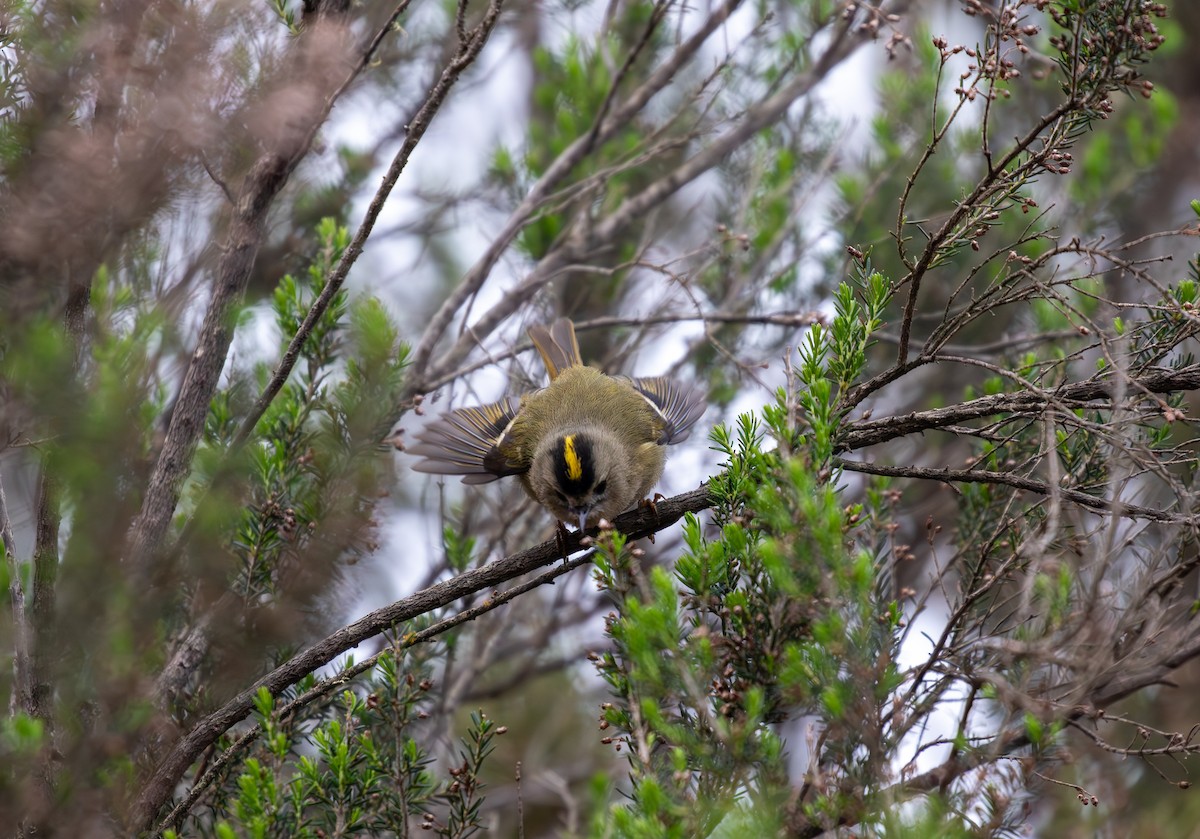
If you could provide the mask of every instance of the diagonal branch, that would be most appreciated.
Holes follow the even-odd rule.
[[[796,101],[809,93],[834,69],[871,37],[868,30],[858,28],[856,18],[851,15],[840,20],[823,52],[808,70],[799,74],[775,94],[746,110],[735,126],[679,166],[622,203],[619,208],[593,230],[590,237],[601,243],[609,241],[631,224],[640,219],[679,190],[715,166],[765,128],[779,119]]]
[[[360,255],[391,192],[407,165],[413,152],[441,107],[450,91],[466,69],[472,65],[487,42],[498,21],[502,6],[501,0],[491,0],[483,19],[471,32],[454,57],[444,69],[407,125],[404,141],[396,154],[359,227],[334,269],[326,279],[324,288],[313,304],[289,345],[272,377],[244,421],[231,447],[235,454],[251,435],[255,426],[288,378],[310,333],[344,283],[350,269]],[[412,0],[405,0],[379,34],[388,31]]]
[[[962,470],[908,466],[895,467],[851,461],[835,457],[834,462],[837,466],[856,472],[883,476],[938,481],[948,483],[985,483],[1003,485],[1047,496],[1058,495],[1063,499],[1097,511],[1129,517],[1181,524],[1198,522],[1197,515],[1179,514],[1102,498],[1011,473],[980,470]]]
[[[201,720],[179,740],[146,780],[132,809],[130,827],[139,832],[150,829],[160,809],[167,803],[187,769],[211,744],[252,712],[257,691],[264,687],[275,695],[359,644],[410,619],[442,607],[461,598],[514,579],[558,560],[562,556],[556,539],[534,547],[444,581],[369,614],[298,654],[244,690],[219,709]],[[656,508],[639,508],[617,518],[613,524],[631,539],[642,538],[672,525],[686,513],[707,509],[714,502],[706,486],[657,503]],[[566,540],[566,551],[579,549],[579,534],[571,533]]]
[[[910,281],[901,321],[896,365],[901,366],[908,362],[909,342],[917,299],[923,277],[942,253],[942,247],[958,225],[996,192],[1020,183],[1034,173],[1055,146],[1046,142],[1044,148],[1011,171],[1007,169],[1050,128],[1062,131],[1071,113],[1080,109],[1081,103],[1069,99],[1043,117],[1021,138],[1017,141],[997,166],[991,167],[969,195],[960,202],[938,230],[929,238],[915,266],[906,279]],[[861,387],[867,394],[873,389],[869,381]]]
[[[991,764],[1031,746],[1028,731],[1023,715],[1020,722],[999,732],[988,748],[978,748],[967,751],[956,750],[942,763],[924,772],[879,791],[880,800],[903,802],[924,794],[945,790],[969,772]],[[1173,671],[1200,656],[1200,638],[1194,638],[1188,643],[1180,646],[1158,661],[1139,668],[1126,669],[1090,693],[1085,704],[1077,704],[1058,718],[1068,722],[1094,716],[1109,706],[1147,687],[1163,684]],[[827,832],[825,825],[812,819],[795,800],[789,803],[785,833],[790,839],[812,839]],[[858,819],[848,812],[840,818],[839,826],[852,826]]]
[[[558,578],[592,561],[593,551],[589,551],[568,559],[531,579],[495,594],[477,605],[452,615],[418,632],[407,634],[381,651],[344,669],[333,676],[318,683],[274,712],[278,718],[285,719],[376,666],[382,656],[403,651],[439,636],[453,628],[473,620],[510,602],[522,594],[544,585],[551,584]],[[157,839],[169,828],[178,829],[179,825],[203,792],[215,782],[226,766],[249,746],[262,732],[261,725],[255,725],[245,732],[197,779],[188,793],[159,824],[150,839]]]
[[[587,251],[604,247],[684,187],[712,169],[764,128],[779,119],[797,100],[811,92],[831,71],[871,37],[871,30],[858,26],[858,19],[852,14],[840,19],[822,53],[808,70],[798,75],[777,92],[746,111],[735,126],[678,166],[623,202],[612,214],[589,230],[579,232],[543,258],[524,281],[479,318],[466,333],[426,373],[423,366],[445,326],[436,335],[428,331],[414,359],[414,365],[428,381],[438,379],[461,363],[478,342],[478,336],[488,334],[501,322],[515,312],[540,288]],[[431,326],[450,319],[462,302],[486,279],[473,270],[443,305]],[[908,6],[908,0],[894,4],[893,12],[901,12]],[[614,111],[613,120],[628,110],[620,108]],[[500,257],[498,252],[488,268]],[[515,238],[520,226],[511,232]]]
[[[176,400],[164,442],[151,474],[141,510],[127,536],[126,555],[134,570],[144,575],[160,548],[178,503],[183,483],[191,469],[193,456],[233,337],[233,313],[242,298],[265,233],[267,214],[298,164],[306,156],[319,129],[342,94],[367,65],[383,36],[379,34],[369,43],[337,84],[313,90],[308,114],[296,115],[304,127],[263,152],[251,167],[239,191],[215,274],[212,292],[197,343]],[[336,64],[337,54],[329,55],[335,44],[341,41],[340,24],[325,15],[295,42],[289,68],[296,77],[310,83],[327,77],[330,63]]]
[[[501,0],[492,0],[483,19],[473,30],[431,88],[410,123],[404,142],[394,158],[359,227],[291,341],[271,379],[246,417],[226,456],[226,464],[231,463],[250,436],[258,422],[289,377],[312,330],[344,283],[350,269],[361,253],[390,194],[420,141],[454,85],[483,49],[499,18],[502,5]],[[193,625],[156,680],[155,693],[160,702],[166,702],[184,686],[202,660],[208,647],[211,616],[229,602],[224,599]],[[197,524],[205,517],[198,512],[187,522],[172,552],[176,554],[189,542]],[[227,478],[227,468],[214,477],[200,505],[206,504],[213,487]],[[405,0],[381,32],[386,32],[410,0]]]

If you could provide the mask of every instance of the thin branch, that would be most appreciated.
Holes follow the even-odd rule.
[[[614,76],[606,96],[597,112],[590,130],[586,136],[583,151],[585,157],[593,151],[600,134],[601,127],[605,125],[605,118],[612,107],[620,86],[629,75],[635,62],[650,43],[651,38],[673,3],[673,0],[660,0],[655,5],[654,10],[646,25],[641,38],[628,53],[622,65]]]
[[[390,194],[420,141],[451,90],[466,69],[473,64],[486,43],[500,16],[501,0],[493,0],[481,22],[472,30],[460,49],[433,84],[409,125],[409,129],[353,238],[326,279],[321,292],[313,303],[286,350],[271,379],[245,418],[226,455],[226,467],[215,475],[200,503],[206,505],[214,488],[228,477],[229,466],[250,437],[256,425],[288,379],[312,330],[342,287],[350,269],[360,255]],[[208,644],[208,620],[201,617],[156,681],[156,696],[164,702],[183,686],[200,662]],[[203,514],[194,514],[185,525],[172,551],[175,556],[188,544]],[[404,0],[368,47],[368,56],[378,47],[383,34],[389,31],[411,0]]]
[[[941,249],[950,235],[971,212],[979,210],[984,202],[1007,185],[1015,186],[1031,175],[1056,145],[1046,141],[1042,150],[1011,171],[1007,169],[1038,140],[1044,131],[1064,120],[1069,114],[1079,109],[1081,104],[1073,99],[1068,99],[1046,114],[1022,137],[1018,139],[996,167],[988,171],[968,196],[961,200],[939,229],[929,239],[914,268],[899,285],[909,284],[902,318],[896,365],[903,365],[908,359],[908,347],[916,302],[922,279],[941,253]]]
[[[1031,745],[1023,717],[1018,723],[1002,729],[987,747],[980,747],[967,751],[955,751],[946,761],[931,769],[879,791],[880,800],[902,802],[927,793],[947,789],[957,780],[972,771],[1009,756]],[[1085,703],[1075,705],[1061,717],[1068,724],[1085,717],[1096,717],[1102,709],[1147,687],[1161,684],[1173,670],[1200,656],[1200,639],[1193,638],[1189,644],[1181,645],[1161,662],[1144,668],[1127,670],[1093,691]],[[827,832],[825,825],[815,822],[799,808],[789,808],[785,835],[799,839],[812,839]],[[846,826],[856,823],[853,814],[845,813],[839,818],[839,825]]]
[[[967,421],[1001,414],[1023,416],[1038,415],[1051,405],[1076,406],[1093,402],[1110,400],[1114,383],[1111,378],[1096,377],[1085,381],[1066,384],[1049,391],[1008,393],[986,396],[948,407],[873,420],[846,423],[838,439],[839,452],[854,451],[911,434],[940,429]],[[1177,370],[1153,369],[1130,378],[1135,385],[1150,394],[1162,394],[1200,389],[1200,365],[1192,365]]]
[[[636,89],[601,122],[599,128],[588,132],[571,143],[548,167],[507,220],[493,241],[435,313],[413,355],[414,380],[408,395],[429,392],[428,380],[442,376],[461,362],[474,343],[461,340],[434,365],[431,361],[434,351],[461,306],[478,292],[505,251],[539,209],[544,201],[587,155],[589,149],[606,142],[619,131],[623,131],[636,114],[659,92],[675,79],[676,75],[701,49],[743,0],[724,0],[694,33]]]
[[[1045,482],[1023,477],[1010,473],[979,470],[960,470],[909,466],[893,467],[847,460],[835,457],[834,462],[841,467],[852,471],[883,476],[938,481],[946,483],[985,483],[1003,485],[1051,497],[1057,494],[1066,500],[1097,511],[1120,517],[1138,518],[1180,524],[1194,524],[1200,521],[1200,517],[1193,514],[1179,514],[1101,498],[1078,491],[1052,486]]]
[[[714,140],[674,170],[656,180],[641,191],[627,199],[606,219],[589,232],[589,239],[594,242],[609,242],[631,223],[640,219],[684,186],[711,169],[764,128],[780,118],[794,102],[806,95],[836,67],[870,38],[869,33],[856,30],[856,18],[850,16],[840,21],[823,52],[807,71],[798,75],[771,97],[746,110],[733,128]]]
[[[756,314],[743,314],[726,312],[676,313],[665,312],[632,317],[612,316],[597,317],[575,323],[576,332],[583,332],[599,330],[606,331],[623,327],[643,328],[652,325],[696,322],[708,324],[767,325],[796,329],[807,327],[822,320],[823,314],[815,312],[787,312]],[[429,382],[430,389],[434,390],[475,371],[513,358],[534,349],[532,342],[524,341],[511,349],[502,352],[490,353],[487,357],[449,372],[442,376]]]
[[[488,334],[523,305],[541,288],[582,255],[607,246],[624,231],[684,187],[710,170],[765,127],[781,117],[795,101],[808,93],[870,37],[869,32],[858,29],[854,14],[840,20],[827,46],[808,71],[797,76],[777,93],[744,112],[736,125],[679,166],[626,200],[604,220],[577,231],[542,259],[520,285],[506,293],[496,304],[473,323],[471,328],[425,374],[426,379],[438,378],[461,363],[478,342],[478,336]],[[444,316],[448,319],[457,309],[456,296],[465,289],[466,282],[451,295],[435,318],[435,323],[453,303],[454,309]],[[420,352],[414,357],[414,365],[420,371],[422,356]],[[906,2],[895,4],[899,11],[908,6]],[[432,338],[427,331],[426,342]]]
[[[231,446],[231,454],[239,451],[253,432],[255,426],[288,378],[310,333],[344,283],[350,269],[360,255],[395,185],[407,166],[413,152],[463,72],[474,63],[494,29],[502,8],[502,0],[492,0],[483,19],[469,34],[454,57],[444,69],[409,123],[405,138],[373,198],[356,232],[337,264],[327,277],[321,293],[314,302],[283,356],[271,379],[248,414]],[[378,34],[389,31],[398,17],[412,0],[405,0]],[[372,52],[378,45],[378,38],[372,45]]]

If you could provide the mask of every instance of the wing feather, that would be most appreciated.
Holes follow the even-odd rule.
[[[631,384],[656,410],[664,422],[663,432],[658,442],[662,444],[675,444],[687,439],[693,426],[707,408],[705,393],[697,388],[683,385],[666,377],[630,378]]]
[[[445,414],[430,423],[416,435],[417,444],[408,447],[406,451],[423,458],[412,465],[413,471],[461,476],[464,484],[486,483],[505,476],[525,471],[520,464],[509,463],[500,453],[500,446],[519,409],[519,399],[512,397],[501,401],[481,406],[456,409]]]

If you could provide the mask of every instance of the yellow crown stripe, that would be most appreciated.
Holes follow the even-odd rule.
[[[581,480],[583,472],[582,464],[575,446],[575,439],[573,435],[567,435],[563,437],[563,453],[566,466],[567,477],[572,481]]]

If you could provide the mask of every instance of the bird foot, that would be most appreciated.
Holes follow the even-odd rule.
[[[656,493],[650,498],[644,498],[639,503],[639,507],[648,508],[652,511],[657,521],[659,515],[658,511],[657,502],[666,500],[666,497],[660,493]],[[655,533],[650,533],[647,537],[651,544],[655,544]]]

